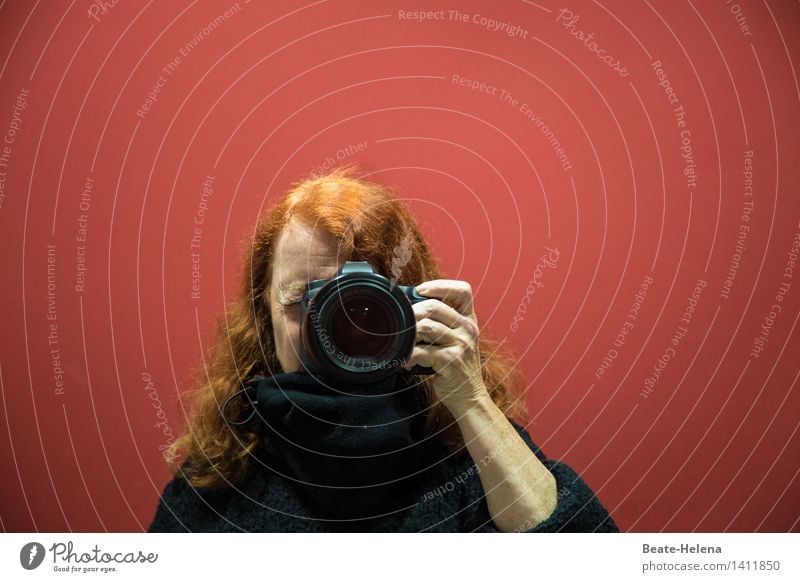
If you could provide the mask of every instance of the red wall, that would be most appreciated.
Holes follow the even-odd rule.
[[[484,332],[505,339],[519,356],[528,381],[532,436],[550,456],[564,459],[584,476],[626,531],[797,531],[800,511],[798,408],[800,271],[789,254],[800,233],[798,191],[800,13],[795,2],[569,2],[572,18],[553,2],[321,2],[307,7],[291,2],[122,2],[100,11],[87,1],[74,4],[7,1],[0,10],[0,133],[9,139],[1,167],[0,244],[3,253],[0,448],[4,480],[0,506],[4,531],[141,530],[147,526],[168,475],[159,451],[183,423],[182,395],[207,348],[214,318],[235,291],[241,247],[259,214],[294,181],[337,157],[358,162],[409,200],[450,276],[472,282]],[[417,22],[400,15],[421,8],[444,11],[442,20]],[[214,178],[202,224],[195,224],[207,175]],[[698,280],[705,282],[687,326],[681,323]],[[642,282],[653,279],[635,319],[629,316]],[[558,249],[558,260],[536,267],[548,247]],[[192,298],[193,268],[201,273],[198,298]],[[160,84],[155,103],[143,111],[149,93]],[[201,228],[195,260],[191,243],[195,227]],[[479,82],[475,90],[454,81],[454,76]]]

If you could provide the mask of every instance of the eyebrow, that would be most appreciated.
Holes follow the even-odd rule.
[[[295,302],[299,300],[307,284],[300,281],[294,281],[279,290],[279,303],[283,305],[287,305]]]
[[[297,280],[278,288],[279,303],[283,305],[288,305],[299,301],[308,284],[311,280],[322,279],[328,279],[334,275],[338,267],[331,267],[315,274],[319,276],[309,278],[309,281],[303,281]]]

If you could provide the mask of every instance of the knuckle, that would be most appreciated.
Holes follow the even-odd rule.
[[[475,350],[473,342],[468,342],[463,345],[461,351],[462,355],[466,358],[471,357],[475,354]]]
[[[464,318],[462,325],[471,340],[479,339],[480,331],[478,326],[475,322],[468,318]]]

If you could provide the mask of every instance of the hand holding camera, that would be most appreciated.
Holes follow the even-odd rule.
[[[439,279],[426,282],[416,287],[417,294],[426,297],[426,301],[418,302],[413,306],[417,322],[416,331],[417,342],[406,365],[430,366],[435,372],[433,387],[439,400],[447,406],[457,419],[484,398],[491,402],[491,398],[483,381],[479,345],[480,329],[474,312],[472,290],[468,282],[458,280]]]

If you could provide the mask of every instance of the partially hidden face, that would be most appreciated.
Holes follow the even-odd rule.
[[[300,358],[300,303],[305,287],[310,280],[331,278],[345,261],[339,256],[337,240],[333,235],[319,228],[314,229],[295,219],[291,219],[278,236],[273,257],[272,276],[270,292],[270,307],[277,357],[283,372],[297,372],[301,371]]]

